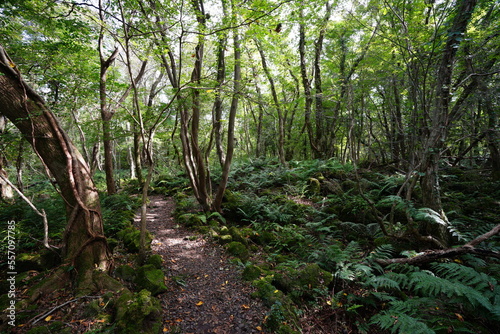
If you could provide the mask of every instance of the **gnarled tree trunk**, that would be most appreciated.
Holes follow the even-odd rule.
[[[23,80],[16,66],[8,56],[2,46],[0,46],[0,80],[0,113],[12,121],[29,143],[46,166],[56,181],[66,205],[67,224],[63,238],[63,261],[74,266],[78,285],[89,281],[95,268],[104,271],[109,271],[111,257],[103,230],[103,224],[98,193],[92,181],[90,171],[84,159],[62,129],[53,113],[49,110],[42,98]]]

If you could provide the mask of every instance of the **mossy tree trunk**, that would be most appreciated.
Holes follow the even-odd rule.
[[[59,191],[65,202],[66,206],[67,223],[63,237],[63,261],[74,267],[78,286],[90,281],[93,271],[97,268],[104,271],[109,270],[111,257],[103,230],[103,224],[98,193],[92,180],[90,171],[82,156],[64,132],[53,113],[49,110],[44,101],[22,78],[18,70],[1,45],[0,48],[0,113],[13,122],[33,148],[59,186]]]

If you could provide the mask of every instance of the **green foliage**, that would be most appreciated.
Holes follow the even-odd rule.
[[[185,189],[189,186],[189,180],[184,173],[177,173],[176,175],[172,175],[170,174],[163,174],[158,176],[153,184],[153,188],[155,192],[171,196]]]
[[[6,238],[7,221],[16,221],[16,239],[19,249],[33,249],[41,245],[44,235],[43,219],[24,201],[20,197],[13,203],[0,202],[0,225],[1,231],[0,238]],[[52,192],[49,196],[45,195],[33,202],[39,211],[44,210],[47,216],[49,235],[49,239],[54,243],[61,242],[63,230],[66,224],[65,207],[64,202],[58,194]],[[0,247],[4,247],[5,243]]]
[[[125,193],[119,193],[114,195],[100,194],[102,215],[104,223],[104,229],[106,237],[113,237],[120,231],[130,226],[133,221],[136,212],[140,205],[138,198],[135,198]]]
[[[370,322],[384,329],[390,329],[392,333],[405,333],[414,328],[416,332],[427,333],[433,333],[441,328],[454,325],[454,319],[446,316],[450,313],[454,313],[459,321],[480,317],[484,320],[499,321],[498,310],[499,291],[496,279],[467,266],[452,262],[434,263],[430,268],[425,270],[406,265],[396,265],[388,267],[388,271],[379,276],[373,276],[363,283],[378,291],[372,295],[379,300],[388,301],[387,308],[371,318]],[[475,325],[467,322],[461,324],[462,331],[472,333]],[[398,295],[404,297],[399,300]],[[391,295],[385,294],[380,292],[390,293]]]
[[[434,334],[435,332],[429,328],[426,324],[420,321],[415,318],[404,313],[397,313],[386,311],[384,311],[371,319],[372,323],[376,324],[381,328],[385,330],[390,330],[391,333]]]

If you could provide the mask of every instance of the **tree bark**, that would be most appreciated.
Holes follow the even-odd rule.
[[[99,0],[99,14],[101,22],[101,27],[98,40],[98,48],[100,59],[99,93],[100,99],[100,109],[102,122],[104,158],[104,166],[106,177],[107,192],[109,195],[116,193],[116,188],[114,178],[114,172],[112,152],[111,120],[114,113],[108,110],[107,95],[107,90],[106,86],[107,82],[107,71],[118,55],[118,49],[117,47],[107,59],[104,56],[103,44],[104,34],[104,15],[102,3],[102,0]]]
[[[39,95],[23,80],[16,66],[8,56],[2,46],[0,46],[0,71],[5,75],[0,75],[0,113],[12,121],[32,147],[55,179],[60,189],[60,193],[66,204],[67,223],[63,237],[63,261],[74,266],[77,277],[77,284],[86,282],[96,268],[105,271],[109,270],[111,263],[111,256],[103,230],[103,224],[98,193],[91,178],[90,171],[85,161],[59,124],[56,118]]]
[[[423,205],[437,212],[442,212],[439,181],[438,174],[439,170],[440,152],[446,139],[450,123],[450,107],[453,69],[458,47],[460,45],[462,37],[465,33],[476,4],[477,0],[462,0],[460,4],[450,30],[448,39],[443,50],[443,53],[437,74],[436,91],[436,97],[434,105],[431,111],[430,122],[431,126],[422,151],[422,160],[420,172],[423,174],[421,181],[422,195]],[[435,231],[437,237],[446,239],[446,227],[439,227],[439,231]],[[446,244],[446,240],[442,240]]]
[[[315,104],[315,111],[316,133],[315,140],[317,151],[322,154],[317,158],[324,157],[327,147],[324,136],[326,131],[328,131],[325,127],[325,118],[323,104],[322,76],[321,73],[321,58],[323,51],[323,43],[325,36],[327,24],[331,16],[332,8],[329,2],[326,3],[326,11],[318,38],[315,44],[314,71]]]
[[[306,60],[305,49],[305,38],[306,22],[301,22],[299,29],[299,46],[300,68],[303,90],[304,88],[305,102],[304,109],[305,125],[307,132],[310,146],[312,149],[316,158],[320,158],[321,153],[317,146],[316,137],[315,139],[314,132],[311,122],[312,106],[313,100],[311,92],[311,85],[310,80],[308,77]],[[299,12],[301,20],[305,20],[303,11],[302,7]]]
[[[460,4],[448,34],[449,36],[443,50],[441,61],[437,71],[436,96],[430,117],[430,122],[431,126],[423,146],[420,171],[423,175],[420,182],[422,190],[422,199],[423,205],[439,213],[443,214],[440,192],[439,177],[439,163],[441,156],[441,150],[447,137],[448,132],[450,125],[450,109],[452,81],[452,76],[457,50],[466,31],[468,23],[474,10],[477,0],[462,0]],[[427,232],[436,237],[444,244],[448,244],[448,234],[446,226],[432,226],[428,224],[424,227]]]
[[[261,57],[262,66],[266,76],[270,84],[271,92],[273,99],[274,105],[276,109],[278,117],[278,154],[280,161],[281,165],[286,165],[285,152],[284,148],[285,144],[285,121],[281,104],[278,97],[275,85],[274,80],[268,67],[267,64],[265,55],[261,45],[260,45],[256,39],[255,40],[256,44],[258,48],[259,53]]]
[[[234,58],[235,62],[234,69],[234,83],[233,90],[234,88],[230,109],[228,125],[227,147],[226,156],[223,166],[221,181],[218,186],[217,192],[211,207],[218,212],[222,212],[221,206],[227,183],[234,152],[235,140],[234,132],[235,128],[236,113],[238,108],[238,104],[241,84],[241,48],[237,29],[235,28],[233,32],[234,36]]]

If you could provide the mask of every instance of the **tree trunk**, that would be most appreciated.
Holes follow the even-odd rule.
[[[222,105],[221,88],[224,83],[225,79],[225,58],[226,38],[227,37],[223,36],[219,38],[217,53],[217,82],[216,95],[213,108],[213,129],[215,137],[215,144],[218,157],[221,168],[223,168],[226,157],[223,149],[222,140]],[[225,7],[224,10],[225,13]]]
[[[234,136],[236,114],[238,106],[241,82],[241,48],[237,29],[233,29],[234,41],[234,58],[235,62],[234,69],[234,83],[233,90],[234,88],[230,109],[228,125],[227,150],[222,172],[222,176],[212,206],[215,211],[222,212],[221,203],[222,205],[223,196],[226,188],[232,160],[234,152],[235,141]]]
[[[42,98],[34,92],[32,88],[25,83],[15,65],[9,58],[4,49],[0,45],[0,71],[5,75],[0,75],[0,113],[13,122],[33,148],[54,177],[60,188],[60,193],[66,205],[67,223],[63,237],[63,261],[74,266],[77,277],[77,284],[86,283],[96,268],[106,271],[110,268],[111,255],[103,231],[103,224],[98,193],[91,178],[89,169],[84,159],[63,130],[54,115],[47,107]]]
[[[102,124],[104,157],[104,168],[106,176],[107,193],[110,195],[116,193],[116,188],[114,178],[114,170],[112,152],[111,120],[114,114],[114,113],[108,110],[107,95],[107,90],[106,86],[107,82],[107,71],[118,55],[118,48],[116,48],[109,57],[105,60],[103,47],[104,31],[104,22],[105,22],[103,5],[102,4],[102,0],[99,0],[99,16],[102,23],[98,40],[98,48],[100,60],[99,92],[100,98],[100,108]]]
[[[311,92],[311,87],[310,80],[308,77],[306,60],[305,53],[305,38],[306,22],[301,22],[299,29],[299,48],[300,64],[302,84],[304,90],[305,100],[304,110],[305,124],[307,131],[310,146],[313,151],[316,158],[320,158],[321,154],[318,148],[311,122],[312,106],[313,100]],[[303,21],[304,17],[303,9],[300,9],[300,17]]]
[[[267,64],[264,52],[261,46],[256,39],[254,39],[261,57],[262,66],[268,80],[270,84],[271,92],[273,99],[274,105],[276,109],[278,117],[278,156],[282,165],[286,165],[285,152],[284,148],[285,144],[285,120],[284,118],[281,104],[278,98],[274,81]]]
[[[500,181],[500,128],[498,112],[496,112],[491,104],[491,100],[486,101],[486,109],[488,116],[488,122],[489,128],[487,132],[488,147],[490,152],[490,158],[492,166],[491,176],[494,181]]]
[[[323,51],[323,43],[326,31],[326,28],[331,15],[332,8],[329,2],[326,5],[326,11],[318,38],[315,44],[314,71],[315,102],[315,111],[316,133],[315,143],[319,153],[322,153],[320,157],[324,157],[325,153],[327,150],[327,145],[324,136],[324,132],[328,130],[325,127],[325,120],[323,104],[322,76],[321,73],[321,58]]]
[[[477,0],[462,0],[458,9],[451,28],[449,31],[449,36],[444,48],[441,62],[438,69],[436,87],[436,97],[434,105],[431,111],[430,121],[431,127],[423,147],[420,171],[423,175],[421,181],[422,195],[423,205],[439,213],[442,213],[438,172],[439,170],[440,152],[446,139],[450,124],[450,107],[453,67],[456,57],[457,50],[466,31],[468,23],[474,10]],[[433,230],[432,235],[441,238],[442,244],[447,244],[447,226],[439,226],[437,229],[433,226],[426,226],[427,231]]]

